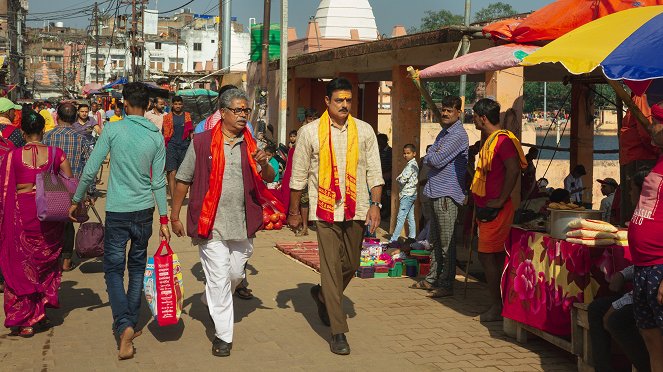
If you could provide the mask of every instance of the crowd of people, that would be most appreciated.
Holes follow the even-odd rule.
[[[479,259],[485,273],[490,305],[477,319],[482,322],[501,321],[502,303],[500,284],[505,258],[505,244],[518,206],[511,198],[520,181],[520,195],[526,205],[538,198],[583,203],[585,167],[578,165],[564,181],[564,189],[549,190],[547,179],[536,180],[536,148],[525,154],[517,137],[500,123],[501,106],[492,99],[480,99],[473,107],[472,121],[484,140],[471,145],[463,125],[462,99],[452,95],[441,99],[441,130],[418,163],[415,144],[403,145],[404,169],[392,169],[392,150],[387,135],[375,133],[371,125],[351,115],[353,85],[341,77],[327,83],[323,114],[307,108],[300,129],[289,132],[286,144],[276,145],[250,123],[252,109],[246,93],[234,86],[224,86],[219,91],[218,109],[199,123],[194,123],[181,97],[151,99],[147,87],[139,82],[123,86],[123,100],[104,113],[97,102],[85,103],[61,102],[52,113],[43,103],[24,108],[0,97],[0,210],[0,266],[6,325],[14,336],[29,337],[51,325],[44,308],[58,306],[58,290],[62,273],[76,268],[72,258],[76,216],[94,202],[103,164],[111,161],[105,211],[104,272],[113,318],[113,330],[119,338],[119,359],[128,359],[134,355],[143,277],[156,205],[161,240],[187,235],[198,247],[205,280],[203,299],[214,325],[213,356],[229,356],[233,347],[233,296],[252,298],[245,273],[256,233],[263,228],[263,204],[284,204],[288,224],[297,235],[306,235],[311,224],[316,228],[320,258],[320,283],[310,290],[321,321],[330,328],[330,351],[343,355],[350,354],[347,317],[340,302],[358,267],[363,237],[374,233],[390,212],[391,182],[397,182],[399,193],[395,229],[389,233],[390,246],[425,247],[432,251],[430,273],[410,286],[433,298],[454,296],[458,219],[462,222],[465,237],[477,230]],[[604,315],[631,314],[650,353],[652,364],[663,354],[662,253],[654,233],[659,223],[658,198],[663,171],[657,167],[634,178],[639,203],[628,231],[635,269],[619,278],[634,277],[631,312],[606,300],[597,306]],[[36,194],[38,173],[52,171],[79,181],[69,209],[71,222],[42,221],[38,218]],[[619,184],[612,178],[598,180],[605,198],[600,207],[606,222],[618,217]],[[418,223],[413,209],[419,199],[423,217]],[[603,333],[617,329],[606,319]],[[130,275],[127,289],[124,282],[125,270]],[[188,197],[185,217],[181,208]],[[400,237],[407,226],[406,239]]]

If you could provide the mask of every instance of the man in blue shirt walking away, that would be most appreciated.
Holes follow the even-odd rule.
[[[424,160],[424,165],[430,167],[428,179],[423,191],[424,195],[430,199],[431,216],[430,241],[433,247],[430,271],[425,279],[412,285],[411,288],[429,290],[427,296],[434,298],[452,296],[456,269],[455,223],[459,209],[463,204],[466,198],[464,190],[468,155],[469,139],[461,120],[461,98],[454,96],[447,96],[442,99],[441,106],[441,123],[442,129]]]

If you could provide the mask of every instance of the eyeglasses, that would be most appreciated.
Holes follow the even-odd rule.
[[[247,116],[249,116],[251,114],[252,110],[251,108],[226,108],[226,110],[227,110],[238,116],[242,113],[243,113]]]

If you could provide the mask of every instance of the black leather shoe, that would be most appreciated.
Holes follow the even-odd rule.
[[[350,347],[344,334],[342,333],[340,334],[332,335],[330,346],[331,351],[336,354],[341,355],[350,355]]]
[[[325,304],[320,301],[320,297],[321,287],[320,285],[316,285],[311,288],[310,292],[317,306],[318,310],[318,314],[323,324],[329,327],[330,323],[329,316]]]
[[[212,353],[214,356],[221,357],[226,357],[230,355],[230,352],[232,348],[232,343],[228,343],[222,340],[217,337],[216,336],[212,344]]]

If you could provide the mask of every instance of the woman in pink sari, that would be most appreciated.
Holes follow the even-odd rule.
[[[55,172],[60,171],[68,177],[72,177],[71,167],[62,150],[55,147],[47,147],[41,143],[44,132],[45,122],[42,116],[32,112],[25,112],[22,121],[22,128],[27,144],[23,147],[12,150],[3,160],[0,166],[0,227],[0,267],[6,281],[4,296],[5,326],[11,329],[13,335],[28,337],[34,336],[35,328],[46,328],[51,325],[45,314],[45,307],[58,307],[58,289],[61,279],[61,273],[58,260],[61,251],[64,223],[56,222],[42,222],[37,219],[35,192],[36,174],[48,170],[52,161]]]

